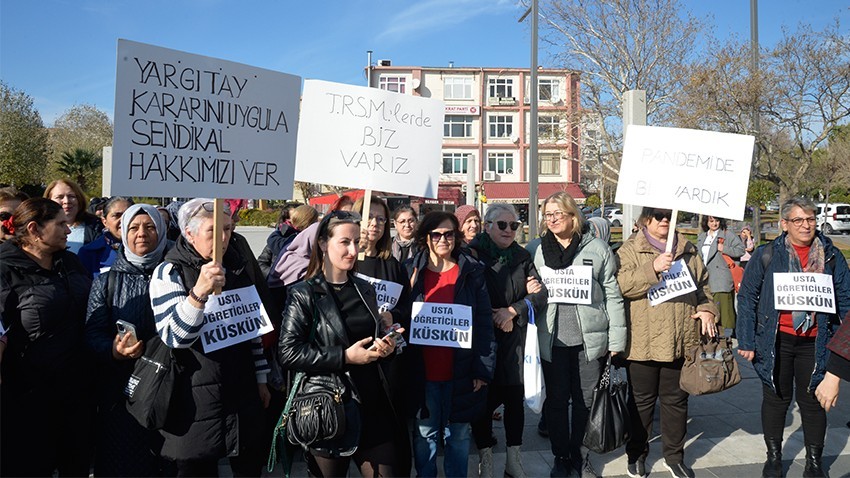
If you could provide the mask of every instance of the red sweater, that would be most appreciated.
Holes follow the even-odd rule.
[[[424,302],[454,304],[454,293],[459,273],[459,267],[455,265],[448,270],[440,273],[425,269],[424,282]],[[423,346],[423,356],[425,363],[426,381],[448,381],[453,379],[453,367],[454,351],[452,347]]]

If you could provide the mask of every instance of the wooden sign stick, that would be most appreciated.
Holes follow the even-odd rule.
[[[667,237],[666,248],[666,252],[671,252],[674,242],[676,225],[678,213],[679,212],[677,209],[673,209],[671,213],[670,225]]]
[[[365,189],[364,194],[362,211],[361,224],[361,234],[367,230],[370,219],[369,218],[371,205],[372,193],[372,189]],[[365,260],[365,251],[361,249],[358,255],[358,260]]]
[[[222,239],[223,233],[223,218],[226,213],[223,200],[223,199],[217,197],[214,201],[214,209],[213,213],[214,221],[213,250],[213,261],[221,264],[223,259],[223,254],[224,244]],[[221,294],[221,288],[217,288],[212,292],[215,294]]]

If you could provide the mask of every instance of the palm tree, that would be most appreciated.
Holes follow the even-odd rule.
[[[87,179],[101,167],[102,159],[100,155],[92,151],[78,148],[73,151],[63,153],[57,169],[68,177],[73,180],[85,191],[87,190]]]

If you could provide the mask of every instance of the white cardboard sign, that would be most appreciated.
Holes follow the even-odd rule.
[[[370,283],[376,291],[378,307],[380,312],[388,311],[394,309],[398,302],[400,296],[403,289],[402,285],[391,281],[378,279],[359,273],[355,273],[356,276]]]
[[[129,196],[234,197],[258,197],[272,199],[289,199],[292,195],[301,77],[222,60],[120,39],[118,43],[114,134],[112,156],[111,193]]]
[[[378,89],[314,80],[305,80],[298,137],[298,145],[295,178],[300,181],[377,190],[428,198],[437,198],[444,117],[444,103],[439,100],[396,93]]]
[[[210,295],[204,310],[204,323],[201,329],[201,340],[205,352],[211,352],[261,336],[273,330],[273,326],[254,286],[249,286],[243,288],[225,291],[217,295]]]
[[[425,302],[413,302],[411,314],[411,324],[410,343],[421,345],[438,346],[467,349],[472,349],[472,310],[470,306],[463,305]]]
[[[836,308],[832,276],[827,274],[813,273],[774,273],[774,306],[776,310],[836,313]]]
[[[679,210],[726,218],[742,220],[744,216],[754,141],[752,136],[687,129],[630,125],[627,131],[615,200],[620,203]]]
[[[683,258],[673,262],[669,270],[661,273],[661,280],[649,289],[647,296],[651,306],[655,306],[679,296],[689,293],[696,290],[696,285]]]
[[[539,270],[542,280],[548,291],[548,303],[585,304],[592,304],[592,275],[593,271],[591,266],[583,266],[575,265],[560,269],[554,269],[544,266]]]

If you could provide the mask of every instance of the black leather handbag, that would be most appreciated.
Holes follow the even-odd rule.
[[[592,451],[602,454],[613,451],[625,444],[629,436],[629,430],[630,418],[627,406],[628,384],[625,379],[611,379],[611,360],[610,355],[599,383],[593,392],[593,399],[583,440],[583,445]],[[625,375],[621,373],[617,375]]]
[[[150,430],[161,430],[165,425],[169,410],[174,394],[176,377],[178,373],[174,353],[158,336],[153,336],[147,342],[144,354],[136,362],[135,367],[125,387],[124,393],[128,397],[126,405],[128,411],[141,425]]]
[[[341,436],[346,430],[346,416],[343,398],[347,389],[338,374],[326,374],[306,376],[300,371],[296,376],[293,386],[295,394],[291,401],[288,414],[286,418],[287,438],[290,443],[304,447],[309,447],[318,443],[335,439]]]

